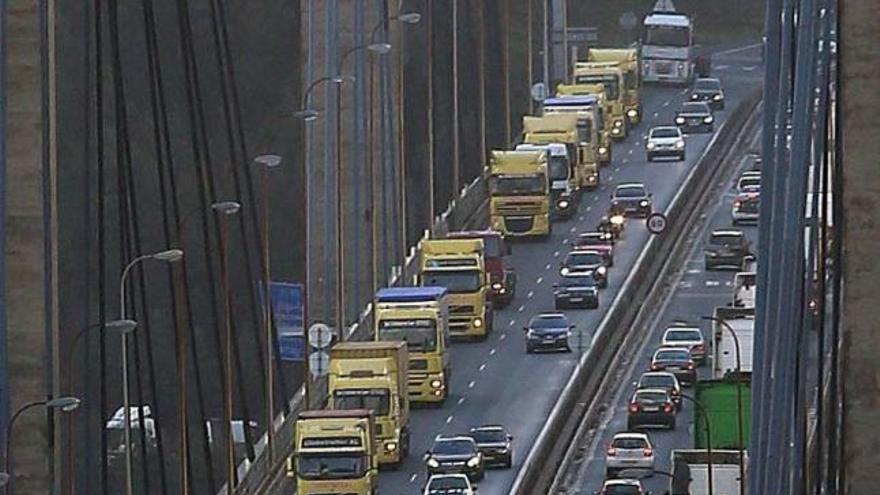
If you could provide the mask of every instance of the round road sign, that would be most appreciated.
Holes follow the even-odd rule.
[[[667,225],[667,218],[662,213],[656,212],[653,213],[647,218],[646,223],[647,228],[651,233],[658,234],[662,232],[666,229]]]
[[[533,100],[539,103],[543,102],[549,95],[547,86],[543,82],[539,82],[534,84],[531,88],[531,96]]]
[[[330,327],[322,323],[315,323],[308,328],[308,340],[310,345],[316,348],[321,349],[326,348],[332,342],[333,333]]]
[[[330,357],[329,354],[323,351],[311,352],[309,358],[309,370],[314,377],[321,377],[327,375],[329,368]]]

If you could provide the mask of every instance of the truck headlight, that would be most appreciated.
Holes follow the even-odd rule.
[[[610,217],[610,222],[615,225],[621,225],[623,224],[625,219],[623,215],[614,215]]]
[[[568,208],[569,204],[569,201],[565,199],[562,199],[557,202],[558,209],[564,209]]]
[[[703,119],[703,121],[704,123],[709,124],[713,122],[713,120],[714,120],[712,116],[708,116]]]
[[[385,451],[390,453],[396,451],[398,446],[396,442],[386,442],[384,445]]]
[[[479,466],[481,460],[479,456],[474,456],[467,461],[467,466],[473,468],[475,468]]]
[[[492,289],[496,291],[500,291],[503,287],[502,283],[496,282],[491,285]]]
[[[430,381],[429,385],[430,385],[431,388],[438,389],[442,387],[442,384],[441,380],[437,379]]]
[[[627,116],[631,118],[635,118],[638,114],[638,111],[635,109],[631,109],[627,111]]]
[[[618,128],[622,127],[623,126],[623,122],[619,120],[617,120],[613,122],[613,127]]]
[[[683,140],[678,140],[680,141],[676,141],[675,146],[677,149],[681,149],[685,147],[685,141]]]
[[[699,95],[696,93],[692,93],[691,95],[691,99],[693,100],[697,100],[699,99]]]
[[[428,467],[433,468],[438,468],[440,464],[437,460],[433,458],[429,458],[426,463]]]
[[[480,328],[483,326],[483,322],[482,318],[478,317],[473,319],[473,324],[474,328]]]
[[[620,127],[615,126],[612,130],[611,132],[613,135],[617,135],[621,134],[622,130]]]
[[[607,271],[606,267],[602,266],[601,266],[596,269],[597,273],[601,275],[605,275]]]
[[[646,207],[650,204],[649,203],[647,200],[643,200],[639,202],[639,205],[642,207]]]
[[[599,147],[598,149],[598,153],[603,155],[607,153],[608,151],[609,150],[605,147]]]
[[[721,94],[716,94],[713,96],[713,100],[716,101],[720,101],[724,98],[723,97]]]
[[[685,118],[680,116],[675,118],[675,123],[678,124],[684,124],[685,122]]]
[[[656,146],[657,145],[653,142],[650,142],[650,141],[646,144],[646,148],[650,150],[654,149]]]

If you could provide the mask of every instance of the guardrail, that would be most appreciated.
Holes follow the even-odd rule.
[[[239,495],[262,495],[272,493],[280,489],[275,482],[279,472],[284,470],[284,466],[293,449],[294,423],[299,412],[303,410],[304,389],[302,386],[289,401],[289,414],[281,413],[276,417],[274,427],[274,453],[271,464],[266,451],[267,439],[265,433],[255,445],[255,458],[253,462],[247,459],[241,462],[237,468],[239,483],[234,492]],[[488,195],[483,177],[477,177],[460,191],[459,195],[450,202],[446,210],[436,218],[430,230],[426,230],[421,239],[444,237],[450,231],[479,227],[488,224]],[[412,246],[401,267],[395,267],[389,277],[389,286],[402,286],[413,280],[418,271],[419,252],[416,246]],[[372,339],[372,304],[368,303],[355,324],[345,330],[347,341],[366,341]],[[316,378],[310,384],[310,406],[316,409],[326,404],[327,384],[326,378]],[[217,495],[225,495],[228,489],[225,485]]]
[[[749,95],[744,102],[737,106],[712,139],[664,212],[668,220],[666,231],[650,238],[598,328],[590,350],[581,359],[576,370],[565,386],[520,469],[509,493],[513,495],[526,495],[538,493],[548,493],[557,472],[561,472],[570,461],[566,453],[583,417],[602,383],[602,374],[595,371],[609,369],[613,357],[626,336],[642,305],[654,284],[666,258],[663,254],[669,251],[686,225],[690,211],[713,178],[713,173],[723,155],[734,143],[744,125],[760,100],[760,89]]]

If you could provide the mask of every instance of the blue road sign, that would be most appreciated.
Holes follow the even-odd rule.
[[[303,296],[303,284],[281,282],[270,282],[272,314],[280,351],[280,358],[285,361],[304,361],[304,342],[305,336],[303,318],[304,311]]]

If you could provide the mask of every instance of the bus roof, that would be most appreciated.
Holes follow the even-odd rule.
[[[444,287],[401,287],[383,288],[378,291],[375,298],[379,302],[415,302],[438,299],[444,296],[449,291]]]

